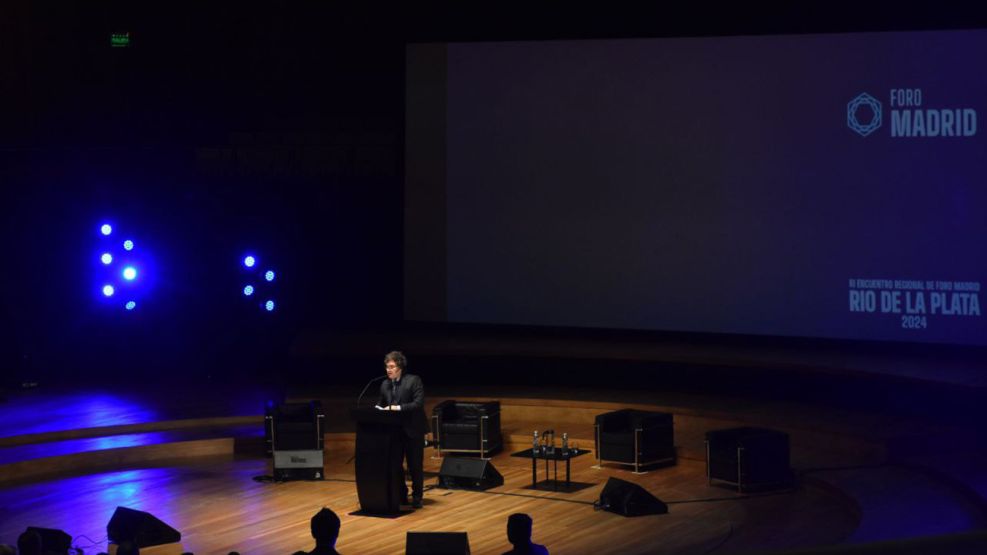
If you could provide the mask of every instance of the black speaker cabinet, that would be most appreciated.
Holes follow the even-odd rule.
[[[468,537],[466,532],[407,532],[406,543],[406,555],[469,555],[470,551]]]
[[[324,413],[320,401],[312,401],[305,403],[283,403],[279,405],[268,407],[265,414],[265,435],[269,454],[273,459],[273,475],[276,480],[322,480],[324,471]]]
[[[504,480],[501,474],[496,470],[491,461],[471,458],[444,457],[440,471],[439,480],[439,487],[450,489],[460,489],[483,490],[503,485]]]
[[[706,435],[708,481],[718,480],[736,486],[740,492],[747,488],[763,488],[788,485],[791,481],[789,435],[783,432],[770,429],[750,427],[740,427],[727,429],[708,431]]]
[[[602,491],[597,506],[598,508],[624,516],[637,516],[659,514],[664,514],[668,512],[667,505],[638,485],[633,483],[615,478],[609,478]]]
[[[36,527],[28,527],[26,531],[37,533],[41,540],[41,548],[42,553],[62,553],[67,554],[71,546],[71,536],[62,530]]]
[[[107,533],[109,541],[116,544],[126,541],[130,541],[136,544],[138,548],[177,543],[181,541],[181,533],[149,513],[122,507],[118,507],[107,525]]]

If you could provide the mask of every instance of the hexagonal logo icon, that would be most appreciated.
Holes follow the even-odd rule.
[[[882,126],[882,103],[872,96],[866,93],[861,93],[847,104],[847,123],[848,127],[862,136],[864,138]]]

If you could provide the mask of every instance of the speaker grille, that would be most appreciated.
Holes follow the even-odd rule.
[[[664,514],[668,512],[667,505],[638,485],[633,483],[611,477],[605,485],[597,505],[604,510],[625,516],[638,516],[656,514]]]
[[[503,478],[490,461],[478,459],[454,457],[444,457],[439,477],[439,486],[448,489],[460,489],[483,490],[503,485]]]
[[[133,542],[140,548],[181,542],[181,533],[149,513],[118,506],[107,526],[107,536],[111,542],[118,544],[124,541]]]
[[[407,532],[406,541],[406,555],[470,555],[470,551],[468,537],[466,532]]]

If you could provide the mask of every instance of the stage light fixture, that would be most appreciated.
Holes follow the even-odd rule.
[[[275,311],[277,294],[275,287],[276,270],[270,268],[266,269],[260,268],[259,263],[263,257],[263,253],[249,252],[243,254],[242,263],[251,273],[250,277],[244,280],[250,282],[242,284],[244,298],[249,298],[252,305],[263,311],[270,312]],[[255,269],[258,273],[256,277],[252,276]]]
[[[96,287],[109,302],[104,304],[105,308],[130,311],[135,310],[138,302],[142,302],[148,293],[148,289],[154,285],[154,270],[153,257],[148,257],[143,244],[141,251],[136,251],[136,243],[141,237],[134,237],[130,228],[114,229],[114,225],[110,222],[101,223],[95,222],[101,234],[101,243],[93,253],[100,259],[102,269],[94,273],[95,282],[91,285]],[[103,235],[113,237],[111,243],[102,242]]]

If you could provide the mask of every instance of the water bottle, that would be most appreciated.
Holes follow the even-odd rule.
[[[562,441],[562,454],[563,458],[568,458],[569,453],[568,436],[564,431]]]
[[[532,456],[536,458],[539,454],[539,433],[536,429],[533,434],[533,439]]]

